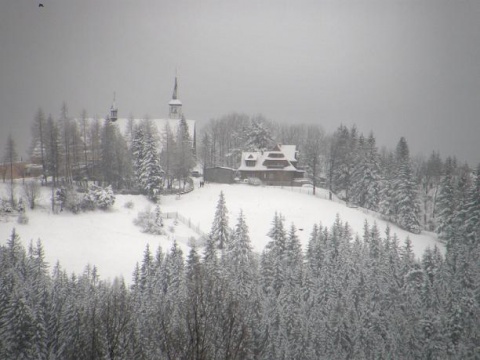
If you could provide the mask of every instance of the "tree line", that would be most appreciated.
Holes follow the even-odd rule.
[[[384,218],[397,224],[406,230],[417,233],[423,230],[443,232],[446,213],[450,204],[461,201],[462,192],[468,193],[473,183],[473,170],[466,164],[459,165],[455,158],[442,159],[439,153],[433,152],[429,158],[411,157],[406,139],[401,137],[395,149],[378,148],[374,134],[365,135],[359,132],[355,126],[348,128],[342,125],[332,134],[326,134],[319,125],[291,124],[280,124],[269,120],[260,115],[252,117],[244,114],[230,114],[209,121],[203,129],[198,153],[194,151],[185,119],[181,119],[180,125],[175,132],[167,124],[160,135],[148,116],[138,124],[131,116],[128,120],[125,133],[121,133],[115,123],[107,120],[89,119],[84,110],[78,120],[69,117],[67,106],[63,103],[58,120],[46,116],[39,108],[32,125],[31,161],[40,166],[44,181],[50,179],[53,189],[59,182],[64,186],[69,184],[93,181],[103,185],[111,185],[114,190],[138,191],[156,200],[161,193],[172,191],[174,182],[183,189],[197,160],[205,167],[226,166],[236,169],[240,164],[242,151],[260,151],[269,149],[276,143],[297,145],[300,154],[298,164],[312,182],[314,191],[319,186],[328,189],[351,206],[358,206],[381,213]],[[18,157],[14,141],[10,137],[4,152],[3,180],[8,169],[12,172],[13,165]],[[451,199],[443,200],[448,187],[461,187],[451,193]],[[11,203],[15,202],[13,189]]]
[[[205,167],[222,166],[237,168],[240,164],[242,151],[259,151],[271,149],[275,143],[296,145],[299,151],[298,165],[312,182],[314,193],[317,186],[328,189],[351,206],[357,206],[381,213],[385,219],[393,222],[409,231],[417,233],[422,230],[441,231],[443,219],[441,214],[448,205],[460,201],[462,191],[468,192],[473,183],[473,170],[466,164],[458,165],[456,159],[451,157],[443,160],[438,152],[433,152],[427,159],[420,156],[411,157],[407,140],[402,136],[394,149],[378,148],[373,131],[367,136],[359,132],[356,126],[348,127],[341,125],[331,134],[326,134],[320,125],[292,124],[281,124],[270,121],[261,116],[251,116],[233,113],[212,120],[204,127],[199,154]],[[445,187],[444,180],[454,186],[458,185],[466,189],[451,192],[453,197],[443,202],[441,193]]]
[[[31,163],[36,164],[42,179],[43,184],[50,183],[53,188],[65,187],[69,188],[85,186],[90,181],[102,186],[111,186],[116,191],[135,191],[146,195],[155,201],[165,189],[172,189],[174,181],[178,181],[184,187],[191,170],[195,164],[195,153],[186,120],[182,117],[177,128],[172,130],[167,123],[164,129],[158,129],[147,116],[142,121],[134,121],[133,116],[128,119],[125,133],[121,132],[117,124],[108,118],[103,120],[88,117],[86,111],[82,111],[80,118],[69,117],[67,105],[64,103],[61,108],[60,115],[56,120],[51,114],[47,117],[41,108],[35,115],[32,125],[32,137],[29,151]],[[18,159],[15,142],[10,136],[4,152],[3,179],[4,183],[9,168],[13,169]],[[13,170],[10,170],[10,178],[13,186]],[[13,189],[11,203],[15,203]]]
[[[339,218],[331,225],[314,224],[306,250],[301,247],[294,224],[287,226],[282,214],[275,214],[268,234],[270,241],[260,255],[253,252],[246,220],[242,212],[231,229],[225,197],[220,193],[211,230],[201,249],[193,245],[186,255],[175,243],[166,253],[160,247],[154,252],[147,246],[142,259],[135,267],[130,287],[121,277],[110,281],[101,280],[98,268],[87,266],[81,275],[69,275],[57,263],[49,274],[41,241],[24,249],[14,230],[5,246],[0,246],[0,357],[30,359],[343,359],[395,358],[407,359],[475,359],[478,355],[480,311],[480,200],[477,192],[476,204],[468,212],[456,208],[453,215],[466,221],[453,221],[451,231],[446,234],[447,247],[445,257],[437,248],[427,249],[420,260],[414,256],[409,238],[402,243],[388,228],[382,235],[375,224],[365,223],[363,234],[354,234],[351,228]]]

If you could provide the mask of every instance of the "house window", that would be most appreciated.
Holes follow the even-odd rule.
[[[255,165],[255,160],[246,160],[246,166],[249,167],[254,167]]]

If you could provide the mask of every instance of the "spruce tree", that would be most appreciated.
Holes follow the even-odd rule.
[[[218,249],[223,250],[228,246],[230,239],[230,230],[228,224],[228,210],[226,206],[225,199],[223,192],[221,190],[219,197],[216,208],[216,210],[210,234],[211,239],[217,244]]]
[[[466,237],[470,243],[480,242],[480,164],[478,164],[474,178],[468,194],[467,202],[465,207],[465,211],[467,215],[465,220],[464,227],[464,231]]]
[[[229,269],[231,278],[229,280],[233,283],[239,294],[246,298],[251,294],[255,268],[253,252],[246,222],[242,211],[241,210],[235,228],[232,235],[232,239],[228,244],[226,251],[226,263]]]
[[[396,164],[395,179],[393,182],[393,197],[395,208],[395,221],[398,225],[407,230],[418,234],[421,230],[420,221],[420,210],[417,197],[417,186],[411,166],[408,146],[406,140],[402,137],[399,142],[396,149]]]
[[[267,127],[264,119],[260,117],[251,119],[250,125],[248,129],[246,129],[246,136],[245,134],[246,142],[245,149],[248,151],[264,151],[271,147],[273,141],[271,133]]]
[[[454,223],[455,199],[454,186],[456,166],[453,158],[446,158],[445,167],[445,173],[440,183],[440,191],[437,200],[436,210],[437,228],[436,230],[442,238],[450,238],[453,236],[454,228]]]

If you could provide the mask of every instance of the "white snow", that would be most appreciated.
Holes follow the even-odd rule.
[[[115,204],[110,211],[98,211],[82,213],[76,215],[65,212],[53,215],[49,209],[49,189],[43,188],[42,207],[33,211],[27,209],[30,224],[24,225],[17,224],[16,217],[0,216],[0,243],[5,244],[14,226],[25,245],[40,238],[45,249],[47,262],[52,266],[58,260],[68,272],[81,273],[87,264],[96,265],[103,280],[121,275],[129,282],[136,263],[140,263],[147,243],[154,254],[159,244],[164,251],[170,250],[174,237],[187,255],[189,245],[189,238],[199,236],[180,222],[176,225],[174,234],[168,231],[173,224],[173,220],[167,219],[164,224],[168,235],[162,236],[143,234],[133,223],[133,219],[150,204],[143,196],[117,195]],[[266,234],[270,229],[275,210],[285,217],[286,229],[293,222],[298,230],[298,235],[305,249],[314,222],[330,227],[338,213],[343,222],[348,222],[354,231],[362,235],[365,218],[371,225],[375,220],[382,234],[388,224],[376,214],[359,209],[349,208],[340,202],[327,200],[327,192],[320,190],[316,198],[310,194],[312,189],[298,188],[258,187],[240,184],[229,185],[208,183],[202,188],[196,188],[193,192],[180,196],[170,196],[162,197],[160,206],[163,213],[176,212],[188,219],[205,233],[209,233],[220,191],[224,192],[229,215],[230,226],[234,227],[240,211],[243,210],[248,226],[254,250],[261,252],[269,240]],[[419,257],[427,247],[437,245],[444,252],[444,247],[432,233],[412,234],[390,224],[391,231],[397,233],[402,244],[408,235],[412,241],[415,254]],[[0,197],[6,198],[7,186],[0,186]],[[133,209],[128,209],[123,205],[130,200],[134,203]]]
[[[413,234],[381,219],[378,214],[360,208],[350,208],[341,202],[327,200],[328,192],[317,188],[317,197],[311,196],[312,188],[287,187],[283,188],[265,186],[259,187],[242,184],[216,184],[208,183],[203,187],[182,196],[181,200],[176,200],[171,197],[163,199],[162,207],[163,211],[177,211],[186,217],[191,218],[193,223],[198,224],[205,233],[209,232],[220,191],[224,192],[227,207],[229,211],[229,225],[233,228],[242,209],[249,227],[252,244],[256,251],[262,251],[270,239],[267,234],[271,227],[275,211],[284,215],[287,231],[293,221],[298,231],[298,235],[305,249],[312,229],[315,223],[330,227],[338,214],[343,222],[348,222],[353,231],[362,235],[365,219],[372,225],[375,221],[383,237],[388,223],[392,234],[396,233],[402,245],[408,235],[411,239],[415,254],[420,257],[426,248],[437,246],[444,252],[444,245],[437,240],[435,234],[424,232],[420,234]]]
[[[80,213],[76,215],[65,211],[57,214],[51,213],[48,204],[50,198],[48,189],[44,189],[43,195],[41,200],[42,208],[26,211],[30,222],[26,225],[17,224],[16,217],[10,217],[0,216],[0,243],[5,244],[14,227],[26,248],[32,239],[34,243],[40,238],[44,247],[47,261],[52,267],[59,260],[61,266],[69,272],[82,273],[87,264],[96,265],[102,280],[122,275],[129,284],[136,262],[141,262],[144,251],[148,243],[153,255],[160,244],[164,252],[170,249],[175,238],[183,251],[188,251],[189,238],[198,235],[180,222],[175,227],[171,218],[164,221],[167,236],[159,236],[142,233],[139,228],[132,223],[137,216],[139,211],[144,211],[148,205],[154,207],[144,196],[117,195],[115,204],[111,210]],[[135,204],[132,209],[125,208],[124,203],[131,201]],[[0,196],[6,199],[5,192],[0,191]],[[172,233],[168,229],[173,226],[176,232]]]

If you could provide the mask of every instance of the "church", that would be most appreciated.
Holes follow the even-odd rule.
[[[169,110],[167,118],[151,118],[150,120],[157,130],[161,140],[162,135],[165,131],[167,123],[168,124],[173,134],[176,134],[181,119],[184,117],[188,126],[189,134],[192,143],[192,149],[195,154],[196,152],[196,120],[186,119],[183,112],[182,103],[178,96],[178,80],[176,76],[174,86],[172,97],[168,104]],[[127,132],[128,118],[118,118],[118,109],[115,102],[115,97],[112,105],[108,119],[117,125],[124,136]],[[133,119],[133,124],[138,124],[144,119]]]

